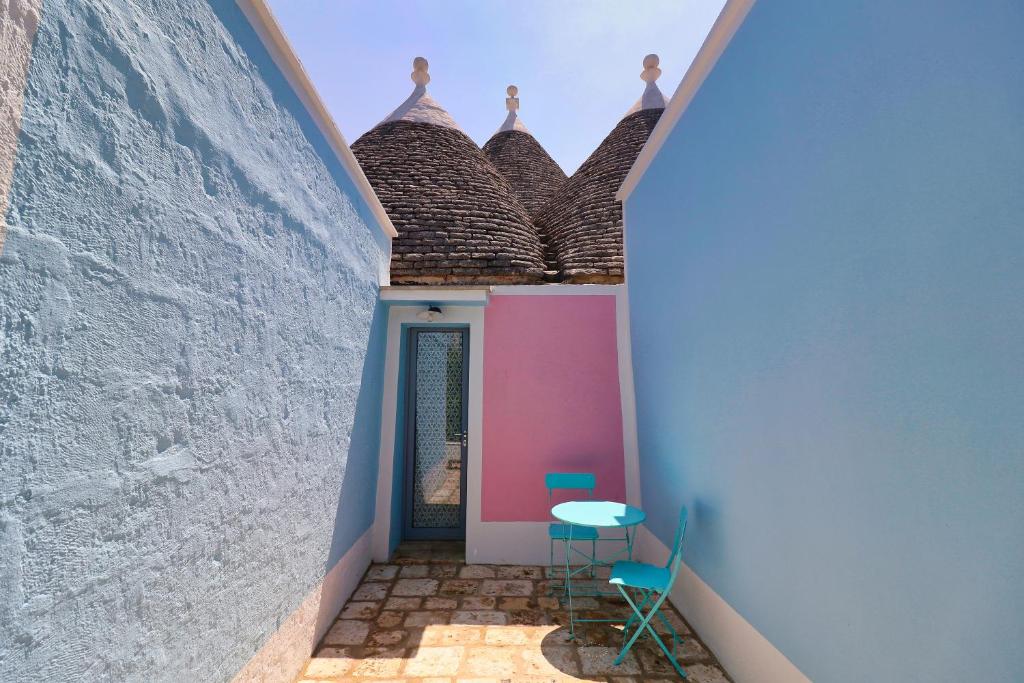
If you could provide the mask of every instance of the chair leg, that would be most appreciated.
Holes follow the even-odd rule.
[[[628,636],[629,629],[635,620],[642,617],[642,611],[648,603],[650,598],[650,591],[646,591],[640,588],[639,592],[643,598],[637,612],[637,608],[634,608],[634,614],[631,615],[624,626],[624,636]]]
[[[555,576],[554,565],[554,540],[549,538],[549,575],[552,580]],[[552,592],[549,586],[549,594]]]
[[[553,539],[549,539],[549,567],[550,579],[553,581],[557,576],[558,572],[564,572],[564,567],[560,564],[556,567],[554,559],[554,548],[557,542]],[[549,585],[548,594],[550,596],[554,595],[560,588],[563,598],[566,592],[566,586],[564,576],[562,585],[553,584]],[[566,552],[568,552],[567,544],[563,540],[558,542],[566,546]]]
[[[676,651],[681,640],[673,625],[668,621],[660,610],[656,613],[658,618],[671,635],[672,639],[672,655],[675,656]]]
[[[592,540],[592,551],[590,559],[590,577],[592,580],[595,576],[596,550],[596,540]]]
[[[680,666],[673,653],[669,651],[662,640],[649,624],[666,598],[666,594],[661,594],[647,613],[643,614],[622,586],[618,586],[621,593],[636,614],[641,618],[641,622],[635,633],[627,640],[615,661],[615,665],[619,665],[644,630],[648,631],[680,676],[685,678],[687,674],[684,669]],[[671,629],[673,633],[673,651],[675,648],[675,631]],[[646,604],[646,597],[642,604]],[[650,592],[646,592],[649,598]]]

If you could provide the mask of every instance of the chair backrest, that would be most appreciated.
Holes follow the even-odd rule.
[[[682,561],[682,544],[685,532],[688,516],[688,512],[686,507],[682,506],[680,514],[679,523],[676,532],[671,553],[666,564],[666,568],[670,570],[670,585],[675,579]]]
[[[588,493],[588,497],[592,497],[594,489],[596,485],[596,478],[594,474],[590,473],[547,473],[545,476],[545,485],[548,491],[550,501],[555,490],[563,489],[586,490]]]

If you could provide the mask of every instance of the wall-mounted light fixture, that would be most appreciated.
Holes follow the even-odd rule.
[[[443,320],[444,315],[440,307],[432,305],[425,310],[418,313],[416,317],[420,320],[428,322],[434,322]]]

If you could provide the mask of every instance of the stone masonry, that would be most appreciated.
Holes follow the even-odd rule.
[[[523,683],[590,681],[625,683],[681,680],[651,638],[642,638],[618,667],[613,664],[622,642],[621,624],[578,624],[575,641],[569,639],[568,614],[559,600],[558,580],[551,578],[547,568],[535,566],[466,565],[462,543],[403,543],[390,563],[372,565],[307,665],[300,683],[319,681],[389,681]],[[725,683],[731,680],[714,657],[674,609],[666,608],[666,614],[683,638],[679,656],[692,683]],[[629,607],[620,599],[582,597],[574,600],[578,618],[626,618]],[[597,579],[581,587],[608,589],[607,580]]]

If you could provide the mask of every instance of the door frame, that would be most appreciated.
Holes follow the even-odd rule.
[[[403,540],[465,540],[467,528],[467,487],[469,427],[470,327],[462,325],[420,325],[406,328],[408,363],[404,390],[405,412],[404,437],[405,449],[403,481],[401,530]],[[461,415],[460,476],[460,495],[459,526],[448,528],[415,528],[412,524],[415,466],[416,388],[418,358],[417,347],[418,335],[424,332],[460,333],[462,342]]]
[[[485,315],[489,286],[478,289],[463,288],[449,291],[439,288],[427,290],[429,298],[404,290],[391,294],[383,290],[381,296],[387,306],[387,336],[381,402],[381,433],[378,454],[377,488],[371,547],[374,561],[387,562],[400,541],[402,528],[401,511],[403,496],[404,420],[398,420],[404,405],[404,376],[407,370],[406,329],[426,325],[419,317],[427,304],[443,306],[444,320],[439,326],[464,326],[470,328],[469,401],[469,446],[467,480],[466,557],[468,562],[481,561],[478,557],[490,556],[489,549],[497,541],[481,520],[482,459]],[[546,526],[541,539],[547,553]]]

